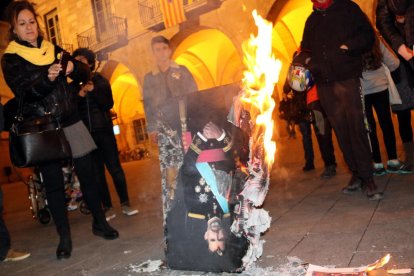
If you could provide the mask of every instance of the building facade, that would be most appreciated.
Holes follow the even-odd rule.
[[[237,82],[242,78],[243,64],[242,45],[256,29],[251,12],[256,9],[258,14],[274,23],[274,52],[276,57],[282,61],[281,81],[277,84],[274,99],[278,99],[292,54],[299,46],[306,18],[312,11],[311,0],[182,0],[186,20],[179,24],[165,29],[160,4],[163,0],[32,0],[36,5],[40,25],[47,39],[60,45],[70,52],[79,47],[88,47],[97,53],[100,62],[98,71],[110,80],[115,100],[114,110],[117,116],[114,122],[120,126],[120,135],[116,135],[120,150],[130,150],[140,145],[148,145],[145,127],[145,116],[143,107],[142,90],[144,75],[154,67],[150,44],[151,38],[157,35],[163,35],[171,40],[174,51],[173,58],[176,62],[189,68],[201,90],[231,83]],[[373,18],[375,0],[357,0],[368,16]],[[0,74],[0,93],[3,103],[13,97]],[[0,22],[0,56],[8,41],[4,35],[7,31],[7,24]],[[4,133],[2,143],[6,143]]]

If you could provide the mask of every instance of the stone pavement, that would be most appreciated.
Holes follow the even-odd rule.
[[[264,207],[272,217],[272,225],[262,238],[266,241],[262,258],[257,263],[258,268],[267,268],[267,275],[299,275],[299,272],[280,271],[288,262],[288,257],[297,257],[301,262],[319,265],[350,266],[358,266],[368,264],[389,253],[393,256],[387,268],[414,268],[414,175],[387,175],[374,178],[381,190],[385,191],[385,198],[378,202],[368,201],[362,193],[351,195],[343,195],[340,191],[350,177],[342,161],[342,157],[336,145],[336,154],[339,161],[338,174],[333,178],[323,180],[319,178],[322,168],[322,163],[316,150],[316,170],[306,173],[301,172],[303,161],[301,144],[299,139],[279,141],[275,166],[271,174],[271,185]],[[56,260],[55,254],[58,238],[53,225],[42,225],[31,217],[25,184],[21,182],[2,184],[5,198],[5,219],[12,236],[13,248],[31,251],[31,257],[23,261],[0,263],[0,275],[145,275],[149,273],[135,272],[134,267],[148,260],[162,260],[164,255],[159,167],[155,157],[146,160],[124,163],[132,204],[139,207],[140,213],[132,217],[126,217],[121,213],[117,197],[111,184],[111,192],[117,216],[111,223],[120,233],[120,238],[112,241],[106,241],[91,234],[91,217],[76,211],[70,212],[74,248],[71,259],[60,261]],[[165,268],[150,275],[205,275],[207,273],[174,271]],[[265,269],[243,274],[250,275],[265,275]],[[384,272],[375,275],[388,275]]]

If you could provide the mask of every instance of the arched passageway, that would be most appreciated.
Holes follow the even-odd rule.
[[[199,89],[202,90],[213,87],[233,83],[241,76],[242,60],[231,40],[224,34],[218,30],[214,29],[204,29],[187,36],[178,46],[173,55],[173,59],[179,64],[186,66],[193,75],[197,83]]]
[[[108,78],[110,82],[113,94],[114,102],[113,110],[117,113],[117,117],[114,121],[114,125],[119,125],[120,129],[120,134],[116,136],[120,150],[126,150],[134,148],[140,141],[137,140],[138,135],[137,131],[142,131],[142,128],[138,130],[136,129],[137,122],[144,118],[144,113],[142,91],[141,85],[137,81],[135,77],[128,67],[115,61],[108,61],[102,69],[102,74]]]

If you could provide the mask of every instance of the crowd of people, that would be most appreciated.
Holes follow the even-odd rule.
[[[414,62],[413,58],[414,30],[414,0],[378,0],[376,11],[376,24],[379,34],[358,5],[349,0],[313,0],[313,11],[306,22],[300,48],[293,58],[294,63],[301,64],[311,72],[315,85],[305,92],[296,91],[286,82],[279,110],[281,118],[287,121],[289,137],[295,138],[294,126],[298,123],[302,138],[305,161],[303,171],[315,170],[311,128],[315,133],[325,168],[320,177],[327,178],[335,176],[337,166],[332,139],[332,128],[335,133],[345,161],[351,173],[351,178],[341,192],[348,194],[363,190],[369,200],[381,200],[384,195],[377,188],[373,177],[390,173],[407,174],[412,172],[414,159],[413,133],[411,123],[411,110],[414,105]],[[120,163],[109,111],[114,104],[109,81],[97,72],[95,54],[88,49],[80,48],[74,52],[64,68],[58,57],[65,50],[47,41],[41,32],[33,5],[24,0],[12,2],[7,9],[7,20],[10,25],[9,42],[1,61],[4,78],[14,95],[16,102],[22,102],[23,116],[30,118],[40,116],[46,112],[59,120],[72,151],[72,157],[86,203],[92,214],[92,233],[107,240],[119,238],[119,233],[107,221],[116,217],[105,177],[105,166],[111,175],[120,201],[122,212],[128,216],[137,214],[138,210],[131,206],[124,172]],[[150,42],[156,63],[155,69],[146,75],[144,83],[144,99],[149,131],[152,141],[159,143],[162,178],[166,193],[166,202],[173,200],[178,168],[183,161],[182,148],[186,146],[183,132],[170,130],[183,129],[183,96],[197,91],[197,86],[188,69],[173,62],[170,58],[172,52],[167,38],[158,35]],[[63,174],[60,161],[39,165],[45,186],[48,203],[59,238],[56,254],[57,259],[70,258],[72,251],[71,232],[65,202]],[[11,249],[9,235],[1,215],[2,207],[2,195],[0,190],[0,260],[18,260],[26,258],[31,254]],[[397,115],[399,132],[405,154],[403,162],[397,155],[397,145],[391,110]],[[386,167],[381,157],[373,109],[382,131],[387,155]],[[390,93],[397,91],[398,102],[390,102]]]
[[[326,125],[331,125],[335,133],[346,163],[352,174],[347,186],[343,188],[343,193],[351,194],[362,189],[370,200],[378,200],[383,198],[383,193],[378,190],[373,176],[380,176],[389,173],[405,174],[412,173],[413,165],[413,138],[411,122],[411,110],[413,106],[413,54],[412,50],[413,25],[412,25],[414,5],[413,1],[379,0],[376,10],[378,33],[358,5],[351,1],[343,0],[313,0],[313,11],[306,22],[299,53],[293,59],[292,66],[299,63],[310,71],[315,84],[307,93],[308,98],[316,89],[320,114],[326,114]],[[286,95],[279,106],[281,115],[289,122],[295,118],[301,132],[305,156],[304,171],[314,170],[310,128],[307,118],[309,114],[316,114],[310,105],[306,106],[302,91],[297,91],[285,84],[284,93],[288,95],[294,93],[290,98],[290,105]],[[405,157],[403,162],[397,157],[396,141],[391,110],[397,115],[400,135],[403,144]],[[382,131],[388,159],[385,166],[382,162],[373,109]],[[322,156],[326,155],[326,147],[321,146],[318,130],[318,118],[311,116]],[[325,170],[322,176],[333,176],[334,169],[329,173],[327,168],[334,168],[335,158],[330,164],[325,160]]]

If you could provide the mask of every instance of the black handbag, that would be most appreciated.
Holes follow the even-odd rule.
[[[22,103],[23,99],[21,98],[19,102],[18,114],[15,119],[10,130],[9,137],[9,142],[10,158],[14,166],[23,168],[24,167],[30,167],[49,163],[71,158],[72,155],[70,146],[58,121],[52,115],[47,113],[43,116],[31,119],[25,119],[22,115]]]

